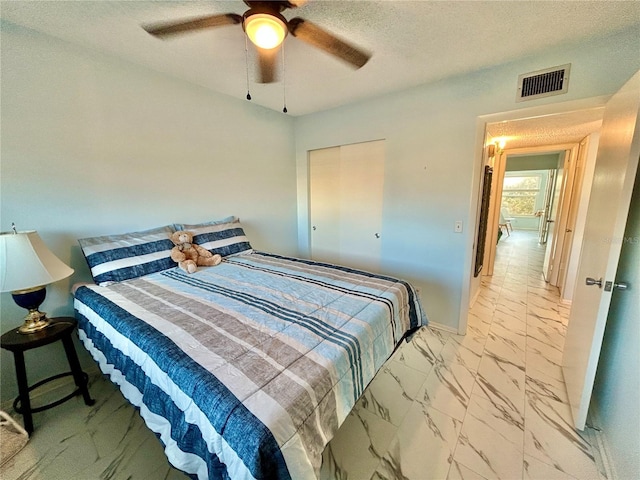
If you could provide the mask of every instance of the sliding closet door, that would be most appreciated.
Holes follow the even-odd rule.
[[[380,262],[384,173],[384,141],[376,141],[344,146],[340,146],[341,174],[341,216],[340,231],[341,235],[340,252],[340,259],[341,263],[371,270],[378,271]]]
[[[340,210],[341,198],[339,180],[341,176],[340,167],[340,147],[310,151],[310,163],[309,167],[310,181],[310,209],[311,231],[311,253],[314,260],[338,263],[340,247],[340,222],[341,214]]]
[[[382,212],[384,169],[384,140],[318,150],[310,152],[310,200],[311,236],[311,253],[313,259],[341,264],[374,271],[379,271],[380,252],[382,237]]]

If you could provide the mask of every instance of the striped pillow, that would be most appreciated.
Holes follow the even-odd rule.
[[[202,246],[214,254],[219,254],[223,257],[244,254],[252,253],[253,250],[238,218],[234,217],[224,219],[229,221],[216,221],[192,225],[184,224],[175,224],[176,230],[187,230],[193,232],[194,236],[193,243],[197,244]]]
[[[173,245],[170,238],[171,234],[175,231],[172,225],[138,232],[81,239],[79,241],[81,248],[89,266],[94,280],[99,285],[104,286],[114,282],[118,282],[169,269],[177,266],[170,256]]]

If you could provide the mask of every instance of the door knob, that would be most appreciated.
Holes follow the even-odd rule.
[[[587,277],[585,281],[586,285],[589,286],[596,285],[600,288],[602,288],[602,278],[601,278],[597,280],[593,279],[595,278]]]

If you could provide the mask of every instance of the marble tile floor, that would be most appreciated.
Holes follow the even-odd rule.
[[[541,274],[544,251],[534,234],[516,231],[500,241],[493,277],[484,279],[479,296],[471,309],[467,336],[461,336],[433,328],[425,328],[401,347],[374,379],[324,452],[321,480],[492,480],[595,480],[607,477],[598,469],[588,437],[573,429],[560,366],[569,309],[560,304],[557,289],[546,284]],[[87,408],[78,397],[56,408],[34,415],[35,431],[26,447],[0,471],[2,480],[182,479],[187,477],[169,465],[155,436],[147,429],[138,414],[111,383],[96,374],[90,388],[97,405]]]

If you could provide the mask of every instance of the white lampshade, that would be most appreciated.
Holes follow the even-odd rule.
[[[0,232],[0,292],[18,291],[46,285],[63,279],[71,275],[75,271],[64,263],[49,250],[36,231],[27,231],[23,232]]]

